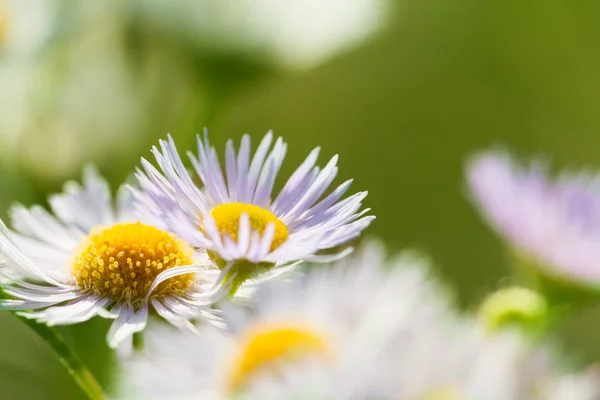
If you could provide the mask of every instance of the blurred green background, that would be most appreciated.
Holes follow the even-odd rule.
[[[472,306],[490,291],[510,281],[510,268],[502,244],[484,225],[469,204],[462,176],[464,160],[474,151],[493,145],[506,146],[521,155],[547,154],[557,166],[600,166],[600,3],[592,1],[534,1],[364,0],[320,2],[232,1],[174,1],[40,2],[0,0],[0,207],[3,216],[12,202],[43,203],[47,193],[59,190],[65,179],[78,179],[82,164],[94,161],[115,186],[126,178],[142,156],[148,157],[150,147],[171,131],[181,149],[193,147],[194,135],[207,125],[214,144],[223,150],[225,141],[249,132],[256,141],[270,128],[290,143],[281,176],[289,174],[314,146],[322,146],[321,164],[334,154],[340,154],[339,181],[355,177],[354,189],[370,191],[366,204],[378,218],[367,233],[384,239],[394,249],[412,246],[430,253],[440,273],[455,287],[463,305]],[[4,399],[82,398],[79,392],[50,351],[10,314],[0,314],[0,390]],[[111,360],[104,343],[105,321],[92,322],[62,330],[103,382],[109,381]],[[574,358],[585,352],[597,360],[600,356],[596,335],[600,310],[591,310],[561,327],[564,346]]]

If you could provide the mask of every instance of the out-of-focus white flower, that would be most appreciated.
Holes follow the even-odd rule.
[[[52,1],[37,3],[17,0],[6,3],[7,31],[13,32],[10,15],[19,16],[19,26],[23,26],[13,36],[5,38],[6,52],[0,47],[0,148],[3,159],[13,159],[34,176],[49,182],[58,182],[73,175],[87,162],[102,163],[109,158],[114,165],[152,143],[154,137],[168,128],[159,128],[163,123],[172,128],[178,124],[196,124],[194,119],[182,115],[203,114],[193,108],[202,106],[203,102],[194,82],[195,74],[185,65],[185,60],[175,59],[151,44],[135,46],[129,40],[129,18],[121,2]],[[41,34],[48,32],[41,20],[51,19],[49,38]]]
[[[580,375],[565,375],[556,369],[554,355],[545,347],[535,347],[515,330],[503,330],[492,334],[475,319],[457,313],[444,289],[430,279],[421,259],[407,253],[385,264],[381,248],[370,246],[353,258],[347,258],[331,269],[323,270],[310,269],[305,279],[271,283],[254,294],[255,312],[250,314],[224,307],[224,317],[229,323],[231,334],[206,330],[202,337],[183,336],[174,331],[157,326],[148,331],[146,352],[129,364],[124,384],[126,399],[305,399],[464,400],[562,400],[573,399],[594,400],[600,397],[600,382],[594,371]]]
[[[463,400],[513,400],[520,399],[537,400],[582,398],[588,400],[600,398],[600,382],[597,374],[567,375],[560,371],[557,355],[549,348],[535,345],[523,335],[521,330],[506,329],[492,332],[473,318],[452,313],[445,320],[431,321],[426,324],[413,324],[397,337],[395,342],[388,346],[389,355],[384,359],[391,363],[380,367],[380,386],[389,390],[381,397],[387,399],[412,400],[416,399],[433,400],[459,399]],[[579,392],[583,397],[567,397]]]
[[[33,55],[40,50],[45,43],[50,37],[54,30],[59,6],[61,2],[57,0],[51,0],[40,2],[33,0],[0,0],[0,66],[10,58],[19,58]]]
[[[443,319],[447,311],[447,301],[429,279],[421,260],[410,255],[404,255],[396,259],[388,271],[382,262],[382,253],[374,246],[358,257],[330,269],[312,269],[303,280],[271,283],[256,293],[254,314],[246,314],[238,310],[225,308],[224,318],[228,321],[232,331],[229,335],[206,331],[202,337],[184,337],[165,329],[150,330],[146,338],[147,347],[144,356],[129,365],[127,399],[218,399],[233,398],[280,399],[354,399],[377,398],[386,392],[379,379],[393,340],[406,331],[409,335],[412,324],[418,321],[423,324],[432,319]]]
[[[56,27],[56,21],[60,0],[51,0],[40,2],[29,0],[0,0],[0,147],[4,149],[13,149],[27,122],[29,93],[32,84],[35,64],[39,61],[38,55],[52,35]]]
[[[544,388],[543,393],[540,397],[541,400],[596,400],[600,399],[600,372],[596,366],[583,373],[575,375],[568,375],[555,380],[551,382]]]
[[[399,399],[476,399],[499,400],[534,399],[534,395],[545,377],[547,361],[545,355],[533,349],[519,336],[511,332],[504,332],[491,336],[473,321],[456,320],[454,324],[443,326],[417,327],[398,337],[397,343],[389,348],[389,352],[396,352],[396,356],[390,358],[394,363],[383,370],[388,374],[386,387],[395,388]]]
[[[533,264],[551,274],[587,285],[600,280],[600,188],[598,176],[582,172],[575,175],[564,175],[554,180],[548,177],[541,163],[533,163],[527,167],[518,166],[506,153],[486,152],[475,157],[468,166],[468,181],[475,201],[484,216],[490,223],[526,261]]]
[[[129,193],[122,187],[114,204],[108,185],[92,168],[85,172],[83,187],[73,181],[68,183],[63,194],[52,196],[49,201],[53,215],[38,206],[29,209],[19,206],[12,210],[12,221],[15,232],[10,231],[0,220],[0,249],[3,263],[0,274],[6,278],[1,289],[12,298],[0,300],[0,310],[21,311],[20,315],[51,325],[73,324],[85,321],[97,315],[115,320],[107,336],[109,346],[128,350],[133,333],[144,330],[151,308],[176,327],[195,330],[189,320],[201,319],[220,324],[220,319],[213,315],[210,305],[219,297],[222,274],[214,268],[205,268],[210,265],[204,252],[195,250],[181,239],[166,231],[160,221],[134,212]],[[173,267],[180,267],[177,273],[173,273]]]
[[[182,1],[140,0],[135,10],[151,23],[168,34],[198,45],[204,52],[212,50],[220,54],[235,53],[246,58],[262,59],[290,68],[310,68],[339,53],[362,42],[381,27],[392,3],[387,0],[235,0],[226,2],[218,1]]]

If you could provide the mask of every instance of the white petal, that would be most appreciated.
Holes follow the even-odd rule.
[[[144,304],[136,313],[132,306],[123,306],[120,311],[119,315],[111,326],[107,335],[108,346],[116,350],[123,341],[131,338],[134,334],[143,330],[147,324],[148,312],[148,305]]]
[[[145,300],[148,300],[154,290],[163,282],[171,278],[182,275],[186,274],[195,273],[201,273],[203,270],[201,264],[196,264],[187,266],[175,267],[168,269],[162,272],[155,278],[147,292]]]

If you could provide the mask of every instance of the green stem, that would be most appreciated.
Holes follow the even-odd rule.
[[[90,400],[102,400],[106,398],[99,384],[90,372],[79,358],[59,334],[56,330],[48,326],[23,317],[16,316],[28,326],[43,340],[51,347],[58,356],[61,362],[71,376],[79,386],[85,393]]]
[[[87,368],[75,353],[58,333],[55,329],[26,318],[18,316],[19,319],[27,325],[43,340],[52,348],[59,358],[61,362],[71,376],[79,386],[85,393],[90,400],[104,400],[106,397],[99,384]]]
[[[34,321],[16,314],[13,314],[31,329],[45,342],[51,347],[59,358],[64,367],[90,400],[103,400],[107,399],[99,384],[85,365],[56,330],[44,324],[38,323]],[[9,298],[5,294],[0,287],[0,298]]]

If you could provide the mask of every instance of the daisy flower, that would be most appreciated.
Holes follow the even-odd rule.
[[[542,346],[534,346],[514,329],[491,334],[473,318],[455,315],[453,323],[414,326],[388,347],[392,363],[382,368],[384,386],[394,389],[385,398],[406,400],[423,399],[429,400],[448,399],[469,399],[504,400],[526,399],[531,400],[564,399],[577,399],[594,400],[600,397],[599,376],[595,373],[565,375],[557,366],[556,359],[549,349]]]
[[[467,177],[473,198],[481,212],[495,230],[506,239],[524,260],[537,266],[549,273],[576,282],[600,282],[600,253],[598,243],[600,236],[600,186],[597,176],[584,173],[569,175],[563,175],[556,179],[550,178],[540,163],[532,163],[528,166],[519,166],[506,154],[498,152],[485,152],[472,159],[467,168]]]
[[[246,280],[271,271],[273,267],[286,265],[299,260],[328,262],[347,255],[352,249],[326,255],[322,253],[340,246],[357,237],[375,217],[363,215],[370,209],[359,211],[367,192],[361,192],[341,200],[352,181],[348,180],[325,195],[337,174],[337,155],[322,169],[315,166],[320,148],[314,149],[287,181],[275,199],[272,199],[274,183],[285,156],[287,145],[279,137],[271,149],[273,137],[270,131],[262,140],[251,159],[250,136],[244,135],[237,154],[232,140],[227,141],[225,156],[225,171],[222,171],[216,150],[210,146],[206,132],[204,142],[198,137],[198,157],[188,152],[196,173],[204,187],[200,189],[183,165],[172,137],[160,142],[160,150],[154,146],[153,151],[162,174],[148,160],[142,159],[143,170],[138,170],[137,175],[142,189],[161,212],[162,218],[173,232],[197,248],[206,249],[210,257],[221,269],[230,268],[238,277],[232,281],[232,293]],[[172,202],[180,204],[180,211],[173,211]],[[140,208],[146,208],[147,204],[142,203]],[[183,223],[186,218],[192,223]]]
[[[424,324],[429,319],[444,318],[447,306],[445,298],[439,298],[437,288],[429,279],[420,259],[407,254],[397,259],[391,271],[381,261],[381,251],[371,246],[362,256],[330,269],[312,269],[302,280],[271,281],[256,292],[254,313],[246,314],[238,309],[224,307],[224,317],[230,325],[230,333],[205,329],[202,338],[181,335],[167,327],[154,326],[146,336],[146,353],[127,363],[128,373],[124,374],[123,397],[129,399],[225,399],[229,398],[252,399],[353,399],[380,398],[385,392],[380,379],[390,345],[393,339],[414,323]]]
[[[209,263],[205,254],[195,250],[183,240],[165,230],[160,221],[139,216],[135,213],[129,192],[121,187],[114,206],[108,185],[91,167],[84,171],[83,185],[73,182],[66,183],[64,193],[51,196],[49,201],[53,214],[36,205],[29,209],[18,205],[11,212],[13,232],[0,222],[0,249],[5,264],[0,273],[13,282],[2,284],[2,290],[13,298],[0,300],[0,310],[21,311],[20,315],[51,325],[72,324],[88,320],[96,315],[115,319],[107,335],[108,344],[114,349],[122,343],[127,352],[127,339],[145,328],[151,306],[162,317],[177,327],[194,329],[189,319],[201,318],[219,324],[219,320],[206,307],[224,291],[219,286],[219,271],[203,268]]]

